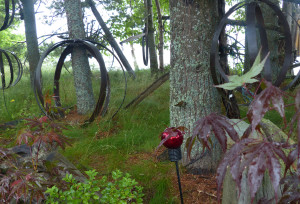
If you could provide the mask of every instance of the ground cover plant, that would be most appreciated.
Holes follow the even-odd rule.
[[[59,174],[61,169],[57,166],[53,166],[50,170],[46,164],[47,161],[51,162],[48,158],[42,158],[42,152],[49,152],[59,146],[64,149],[66,145],[70,145],[67,138],[62,134],[62,130],[66,128],[56,122],[49,120],[47,116],[44,116],[40,118],[26,119],[25,127],[18,132],[16,140],[18,147],[10,149],[0,147],[0,159],[1,163],[0,170],[0,194],[1,202],[5,203],[14,201],[29,202],[37,202],[45,198],[43,192],[45,187],[61,181],[55,179]],[[44,168],[48,170],[50,174],[54,172],[54,176],[50,176],[47,180],[42,173]],[[23,156],[27,154],[29,157]]]
[[[49,195],[45,203],[59,203],[63,202],[72,203],[82,203],[86,204],[91,203],[135,203],[139,204],[143,203],[143,198],[142,187],[137,185],[138,184],[133,178],[132,180],[127,172],[124,176],[120,170],[113,171],[111,176],[114,182],[108,182],[106,176],[104,176],[99,180],[95,180],[96,175],[99,173],[94,170],[85,172],[89,178],[85,183],[78,182],[73,178],[72,174],[68,174],[62,179],[69,184],[68,188],[64,192],[55,186],[47,189],[46,193]],[[99,196],[97,192],[101,192],[101,197]]]

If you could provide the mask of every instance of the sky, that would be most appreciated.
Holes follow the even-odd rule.
[[[50,26],[46,24],[43,23],[43,19],[44,15],[48,13],[50,15],[49,11],[46,7],[45,5],[41,4],[39,8],[37,10],[37,6],[34,8],[38,11],[36,15],[37,35],[39,37],[45,35],[50,34],[58,30],[60,31],[58,32],[67,32],[67,22],[66,18],[60,18],[54,21],[54,23]],[[134,48],[138,66],[139,66],[139,69],[144,69],[149,68],[149,64],[148,62],[148,66],[145,66],[143,62],[142,52],[142,48],[139,44],[134,44]],[[134,61],[131,53],[131,49],[129,44],[127,43],[127,44],[119,45],[125,56],[132,67],[134,70]],[[113,58],[109,56],[103,56],[105,61],[106,61],[107,69],[119,69],[120,67],[118,63],[117,63],[115,59],[113,63],[113,68],[111,68]],[[170,51],[168,50],[164,50],[164,64],[166,65],[170,64]],[[104,9],[98,8],[99,12],[101,9],[101,15],[105,22],[109,17],[108,13],[106,13]],[[18,31],[18,32],[22,32],[25,33],[24,24],[23,20]],[[56,37],[54,37],[47,41],[48,42],[58,42],[62,40]],[[93,15],[91,11],[88,15],[95,20],[96,20]],[[96,60],[91,60],[91,63],[96,64]],[[39,44],[43,39],[42,37],[40,40],[39,38]],[[119,43],[121,41],[118,39],[115,40]]]

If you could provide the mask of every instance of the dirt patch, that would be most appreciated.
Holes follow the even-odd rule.
[[[215,175],[196,175],[184,173],[181,173],[180,177],[183,194],[183,197],[184,203],[199,203],[212,204],[216,204],[217,202],[217,187]],[[173,183],[174,188],[177,190],[177,196],[180,201],[180,199],[178,185],[176,176],[174,176]]]
[[[110,127],[107,131],[103,130],[100,129],[103,129],[99,127],[96,136],[95,134],[96,138],[97,139],[103,139],[111,136],[117,134],[117,133],[121,128],[121,126],[117,125],[112,125],[111,128]]]
[[[88,119],[86,115],[81,115],[77,113],[77,109],[75,108],[71,110],[65,117],[62,121],[63,121],[71,125],[80,125],[84,123],[84,121],[86,121]]]
[[[197,175],[189,174],[181,170],[180,173],[181,184],[183,195],[183,199],[184,203],[198,203],[213,204],[217,204],[217,190],[216,175]],[[155,162],[159,162],[155,157],[155,153],[140,153],[131,155],[128,159],[127,162],[131,164],[136,164],[142,161],[147,160],[151,160]],[[170,190],[172,196],[170,197],[176,196],[180,202],[180,196],[175,167],[174,163],[174,168],[170,174],[172,177],[172,186]],[[158,155],[163,153],[165,149],[158,150]]]

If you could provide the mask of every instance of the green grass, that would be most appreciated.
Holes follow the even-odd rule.
[[[111,71],[109,75],[111,83],[111,97],[109,107],[109,111],[106,116],[84,128],[76,125],[68,125],[68,129],[63,133],[72,139],[72,146],[61,152],[81,170],[96,168],[100,175],[107,175],[113,170],[118,169],[131,174],[140,184],[144,186],[145,198],[145,203],[179,203],[170,190],[171,182],[167,172],[175,173],[173,164],[169,162],[160,163],[155,161],[153,155],[155,148],[160,143],[159,135],[169,124],[169,86],[168,82],[148,97],[135,108],[130,108],[127,110],[121,109],[114,119],[111,119],[112,115],[118,108],[123,100],[124,90],[124,80],[123,73],[119,71]],[[4,104],[0,104],[1,115],[0,118],[0,123],[23,118],[34,117],[42,115],[35,101],[34,95],[29,84],[29,77],[25,75],[22,79],[19,84],[5,91],[8,112],[6,112]],[[135,80],[127,76],[128,84],[124,106],[133,99],[155,80],[151,77],[149,71],[137,71]],[[63,71],[60,82],[61,86],[60,93],[62,103],[64,107],[70,107],[76,104],[75,93],[73,85],[73,75]],[[48,91],[52,95],[53,77],[53,73],[49,71],[43,74],[43,91],[44,95]],[[98,97],[100,84],[100,72],[94,71],[92,78],[95,101]],[[0,137],[16,137],[15,130],[6,130]],[[107,137],[101,138],[99,135],[109,132]]]
[[[167,162],[155,162],[153,155],[154,151],[160,140],[158,136],[169,124],[169,83],[167,82],[137,106],[126,110],[122,108],[113,120],[111,116],[117,110],[123,100],[124,90],[124,82],[123,73],[119,71],[111,71],[109,75],[111,83],[111,96],[108,114],[104,117],[97,120],[88,126],[84,128],[77,125],[67,125],[68,129],[63,133],[72,139],[72,146],[67,148],[62,153],[82,171],[95,168],[101,175],[107,175],[112,171],[116,169],[130,173],[144,188],[145,198],[145,203],[179,203],[177,196],[177,192],[171,192],[172,181],[170,175],[175,175],[175,171],[174,164]],[[5,95],[8,112],[6,110],[3,101],[3,96],[0,96],[0,123],[31,117],[38,117],[42,114],[36,103],[29,81],[29,77],[25,75],[20,82],[15,87],[5,90]],[[136,79],[128,78],[128,88],[126,94],[125,105],[133,99],[155,80],[151,77],[149,71],[145,70],[136,72]],[[61,87],[60,94],[63,107],[70,107],[76,104],[75,90],[73,84],[73,75],[63,70],[61,78]],[[43,74],[43,92],[44,94],[49,90],[52,95],[53,79],[53,74],[50,70]],[[100,72],[94,71],[92,78],[93,88],[96,101],[99,93]],[[11,129],[0,133],[0,138],[10,138],[12,141],[6,145],[11,146],[15,140],[16,134],[16,129]],[[266,117],[278,125],[282,125],[282,121],[276,111],[271,111],[266,114]],[[288,122],[294,113],[294,108],[287,108],[287,116]],[[246,115],[247,107],[240,107],[243,118]],[[17,128],[22,128],[22,123]]]

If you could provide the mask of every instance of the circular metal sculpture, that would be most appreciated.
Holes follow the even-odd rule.
[[[61,73],[62,68],[67,55],[71,53],[74,46],[79,45],[83,47],[88,50],[91,55],[96,59],[99,65],[100,69],[101,77],[100,92],[96,107],[90,118],[89,118],[87,122],[92,122],[98,114],[99,115],[104,109],[103,107],[106,96],[108,80],[107,70],[106,70],[104,61],[101,54],[98,49],[95,45],[88,41],[77,39],[79,40],[66,40],[55,44],[45,51],[41,57],[38,64],[35,72],[34,85],[34,91],[36,99],[40,108],[45,115],[47,115],[44,105],[44,99],[41,88],[41,70],[44,59],[54,50],[59,47],[66,46],[60,57],[56,67],[54,79],[54,85],[55,83],[54,92],[54,98],[57,106],[61,106],[60,102],[59,89],[59,81]]]
[[[5,50],[0,49],[0,66],[1,80],[1,84],[0,88],[3,90],[16,85],[20,80],[22,76],[23,70],[22,65],[18,57],[12,52]],[[4,67],[3,54],[9,66],[10,74],[10,80],[8,84],[6,84],[5,70]],[[17,77],[14,81],[14,70],[12,57],[17,64]],[[10,56],[11,54],[12,58]]]
[[[20,80],[22,76],[23,72],[23,68],[21,63],[19,59],[13,52],[1,49],[0,50],[0,65],[1,83],[0,88],[3,90],[16,85]],[[0,29],[0,31],[2,31],[8,28],[12,23],[14,18],[15,12],[15,2],[14,0],[8,1],[10,0],[5,0],[5,14],[4,21]],[[5,66],[4,65],[5,59],[8,64],[10,75],[10,80],[8,84],[6,84],[5,70]],[[14,75],[15,77],[13,62],[15,61],[17,64],[17,77],[14,81]],[[11,15],[10,12],[10,2],[11,4]]]
[[[12,12],[10,15],[10,0],[5,0],[5,14],[4,21],[0,29],[0,31],[2,31],[8,28],[12,23],[14,18],[15,12],[15,1],[13,0],[11,0],[12,10],[11,8]]]
[[[149,59],[148,55],[149,51],[148,40],[148,32],[146,26],[143,30],[144,36],[142,38],[142,52],[144,65],[147,66],[148,64],[148,59]]]
[[[97,61],[99,65],[101,75],[100,92],[96,106],[91,116],[86,122],[88,123],[93,121],[100,114],[104,115],[107,111],[108,106],[110,97],[110,83],[108,75],[104,61],[102,56],[98,48],[94,44],[98,45],[104,48],[114,55],[120,64],[124,74],[125,80],[125,89],[123,101],[125,97],[126,93],[126,88],[127,86],[125,73],[121,63],[117,57],[113,53],[113,52],[106,47],[99,43],[87,40],[76,39],[74,40],[67,40],[59,42],[53,45],[44,52],[40,59],[35,71],[34,84],[34,93],[38,104],[40,108],[45,115],[48,115],[45,108],[44,99],[41,86],[41,70],[44,59],[54,50],[59,47],[65,47],[57,63],[54,78],[54,97],[55,103],[57,107],[61,107],[60,97],[59,90],[59,82],[63,65],[65,60],[68,55],[72,53],[74,46],[80,46],[86,49]],[[119,108],[113,115],[114,116],[119,110],[123,103],[122,103]]]
[[[231,8],[229,10],[224,16],[221,20],[214,34],[211,48],[210,57],[210,65],[212,78],[215,85],[217,85],[223,82],[228,82],[228,78],[225,73],[221,65],[219,58],[219,39],[221,34],[223,30],[227,24],[228,17],[233,13],[242,7],[246,7],[246,18],[248,50],[250,62],[251,66],[252,65],[259,51],[259,47],[257,44],[258,41],[257,36],[257,32],[259,35],[259,41],[262,48],[262,59],[269,53],[269,50],[267,36],[265,27],[264,20],[260,6],[260,3],[266,4],[268,7],[274,11],[278,18],[279,24],[283,33],[285,44],[284,51],[285,55],[282,67],[274,83],[272,83],[276,86],[280,86],[284,79],[288,70],[292,64],[293,59],[292,46],[292,42],[290,30],[289,26],[284,15],[281,11],[279,7],[268,0],[259,0],[247,3],[245,1],[237,4]],[[262,76],[268,81],[272,81],[272,73],[270,59],[267,59],[264,68]],[[298,74],[296,78],[288,85],[282,90],[288,89],[297,79],[300,75]],[[218,73],[220,74],[221,80],[218,79]]]

